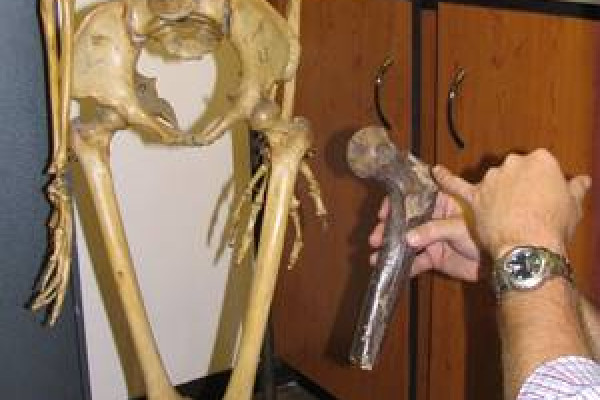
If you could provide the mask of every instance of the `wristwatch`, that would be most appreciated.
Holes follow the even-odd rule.
[[[540,286],[548,279],[554,277],[563,277],[572,283],[572,272],[568,260],[563,256],[542,247],[528,246],[519,246],[510,250],[504,255],[495,261],[493,269],[492,280],[492,285],[497,295],[500,296],[505,293],[512,290],[522,291],[535,289]]]

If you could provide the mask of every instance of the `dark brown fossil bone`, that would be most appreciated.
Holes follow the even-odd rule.
[[[407,231],[431,218],[436,198],[437,187],[430,175],[430,168],[407,151],[399,152],[389,139],[385,127],[369,126],[355,133],[350,140],[347,149],[347,160],[353,172],[361,178],[372,178],[384,184],[390,202],[390,213],[386,223],[383,240],[376,265],[372,273],[364,299],[349,355],[351,361],[362,369],[371,370],[378,356],[388,323],[397,302],[398,295],[407,283],[411,266],[417,251],[406,244],[405,235]]]

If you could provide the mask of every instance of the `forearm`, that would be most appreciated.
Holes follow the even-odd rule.
[[[499,310],[499,325],[502,342],[503,362],[506,399],[515,399],[523,382],[539,365],[562,356],[569,355],[591,356],[577,310],[577,296],[569,283],[563,279],[557,278],[547,282],[542,286],[532,291],[507,293],[500,301]]]
[[[539,392],[556,389],[544,387],[544,378],[554,378],[543,371],[531,376],[536,368],[552,360],[569,355],[567,361],[576,360],[583,364],[592,364],[593,375],[587,376],[595,391],[596,376],[600,382],[600,367],[589,359],[592,355],[577,305],[578,299],[566,278],[570,273],[564,255],[568,243],[582,214],[582,201],[591,184],[590,176],[580,176],[567,180],[557,161],[547,150],[539,149],[525,156],[510,154],[500,167],[489,169],[481,183],[473,185],[437,166],[433,171],[441,189],[459,195],[472,209],[475,233],[482,248],[494,261],[494,285],[500,297],[498,311],[500,332],[503,345],[505,392],[506,399],[514,400],[526,379],[526,388],[536,386]],[[579,390],[578,377],[571,374],[567,364],[566,374],[574,383],[575,391]],[[536,394],[535,388],[522,397],[547,398]],[[562,375],[557,380],[568,385],[570,379],[564,380]],[[553,276],[540,286],[538,280]],[[565,392],[559,389],[556,393],[561,397]]]
[[[596,307],[587,299],[582,294],[578,294],[578,306],[579,316],[582,322],[583,329],[586,337],[589,348],[595,361],[600,361],[600,316]]]

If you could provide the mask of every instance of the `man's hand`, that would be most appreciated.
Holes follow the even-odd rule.
[[[584,197],[591,184],[589,176],[579,176],[567,181],[554,157],[547,150],[538,150],[526,156],[509,155],[501,167],[490,169],[480,184],[472,184],[453,174],[439,165],[432,170],[440,189],[432,220],[406,233],[409,245],[424,250],[415,260],[412,270],[412,276],[428,270],[437,270],[455,278],[474,282],[478,277],[480,254],[466,222],[461,204],[453,195],[461,198],[466,206],[472,209],[475,221],[474,233],[480,243],[495,259],[516,245],[539,245],[564,254],[566,244],[571,237],[581,217],[581,205]],[[369,237],[370,244],[375,248],[380,248],[389,206],[385,198],[379,213],[380,221]],[[370,262],[375,265],[377,253],[372,253]]]
[[[440,189],[433,219],[408,233],[407,240],[413,246],[423,248],[423,252],[414,263],[413,274],[432,269],[438,270],[457,278],[468,280],[476,279],[480,257],[475,242],[470,235],[460,205],[471,209],[474,225],[473,232],[481,249],[487,251],[494,259],[516,245],[535,245],[545,247],[563,254],[582,215],[582,201],[591,184],[589,176],[579,176],[569,180],[565,178],[555,158],[547,150],[538,150],[526,156],[509,155],[502,166],[490,169],[479,184],[471,184],[442,167],[433,168],[433,174]],[[582,303],[579,316],[576,307],[577,300],[570,284],[560,279],[553,279],[533,291],[511,293],[499,302],[498,317],[502,341],[505,388],[505,398],[514,399],[523,383],[536,367],[545,362],[564,355],[592,356],[589,345],[597,330],[597,320]],[[379,216],[382,221],[374,230],[370,238],[371,245],[377,247],[381,242],[387,207],[384,203]],[[581,316],[586,324],[581,325]]]
[[[409,245],[422,250],[413,263],[411,272],[412,276],[431,270],[436,270],[458,279],[469,281],[474,281],[478,279],[479,263],[480,259],[478,250],[469,233],[461,206],[455,198],[443,192],[439,192],[433,214],[433,219],[409,231],[406,238]],[[389,211],[389,205],[387,197],[384,201],[378,214],[380,221],[373,230],[369,238],[369,242],[374,248],[378,248],[382,245],[384,228]],[[371,255],[370,262],[375,265],[378,253],[376,252]]]
[[[564,176],[556,159],[547,151],[542,149],[525,156],[509,155],[502,166],[488,171],[481,183],[473,185],[454,175],[441,166],[434,169],[436,178],[441,188],[462,198],[473,209],[477,238],[493,258],[497,258],[509,249],[517,245],[538,245],[564,254],[566,245],[572,236],[582,214],[582,203],[584,195],[591,185],[591,179],[587,176],[579,176],[567,181]]]

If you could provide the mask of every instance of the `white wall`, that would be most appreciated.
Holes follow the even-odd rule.
[[[200,148],[173,148],[145,145],[131,132],[121,132],[115,136],[111,148],[111,164],[132,256],[155,336],[171,379],[176,385],[228,367],[231,361],[231,344],[235,342],[237,324],[219,326],[222,317],[237,320],[238,315],[222,316],[222,308],[228,279],[231,252],[227,248],[221,258],[215,260],[231,196],[219,205],[219,197],[233,174],[234,157],[231,135],[227,134],[212,146]],[[80,221],[77,217],[77,250],[81,274],[84,318],[92,395],[94,400],[127,399],[128,395],[122,370],[96,282],[90,254]],[[211,56],[200,62],[167,64],[144,53],[140,61],[140,72],[150,76],[159,76],[158,92],[172,103],[183,128],[189,127],[204,108],[203,100],[211,95],[215,78],[215,66]],[[207,236],[215,216],[212,239],[209,243]],[[226,348],[216,345],[217,331]],[[223,354],[213,355],[215,345]],[[95,265],[101,269],[107,266]]]

